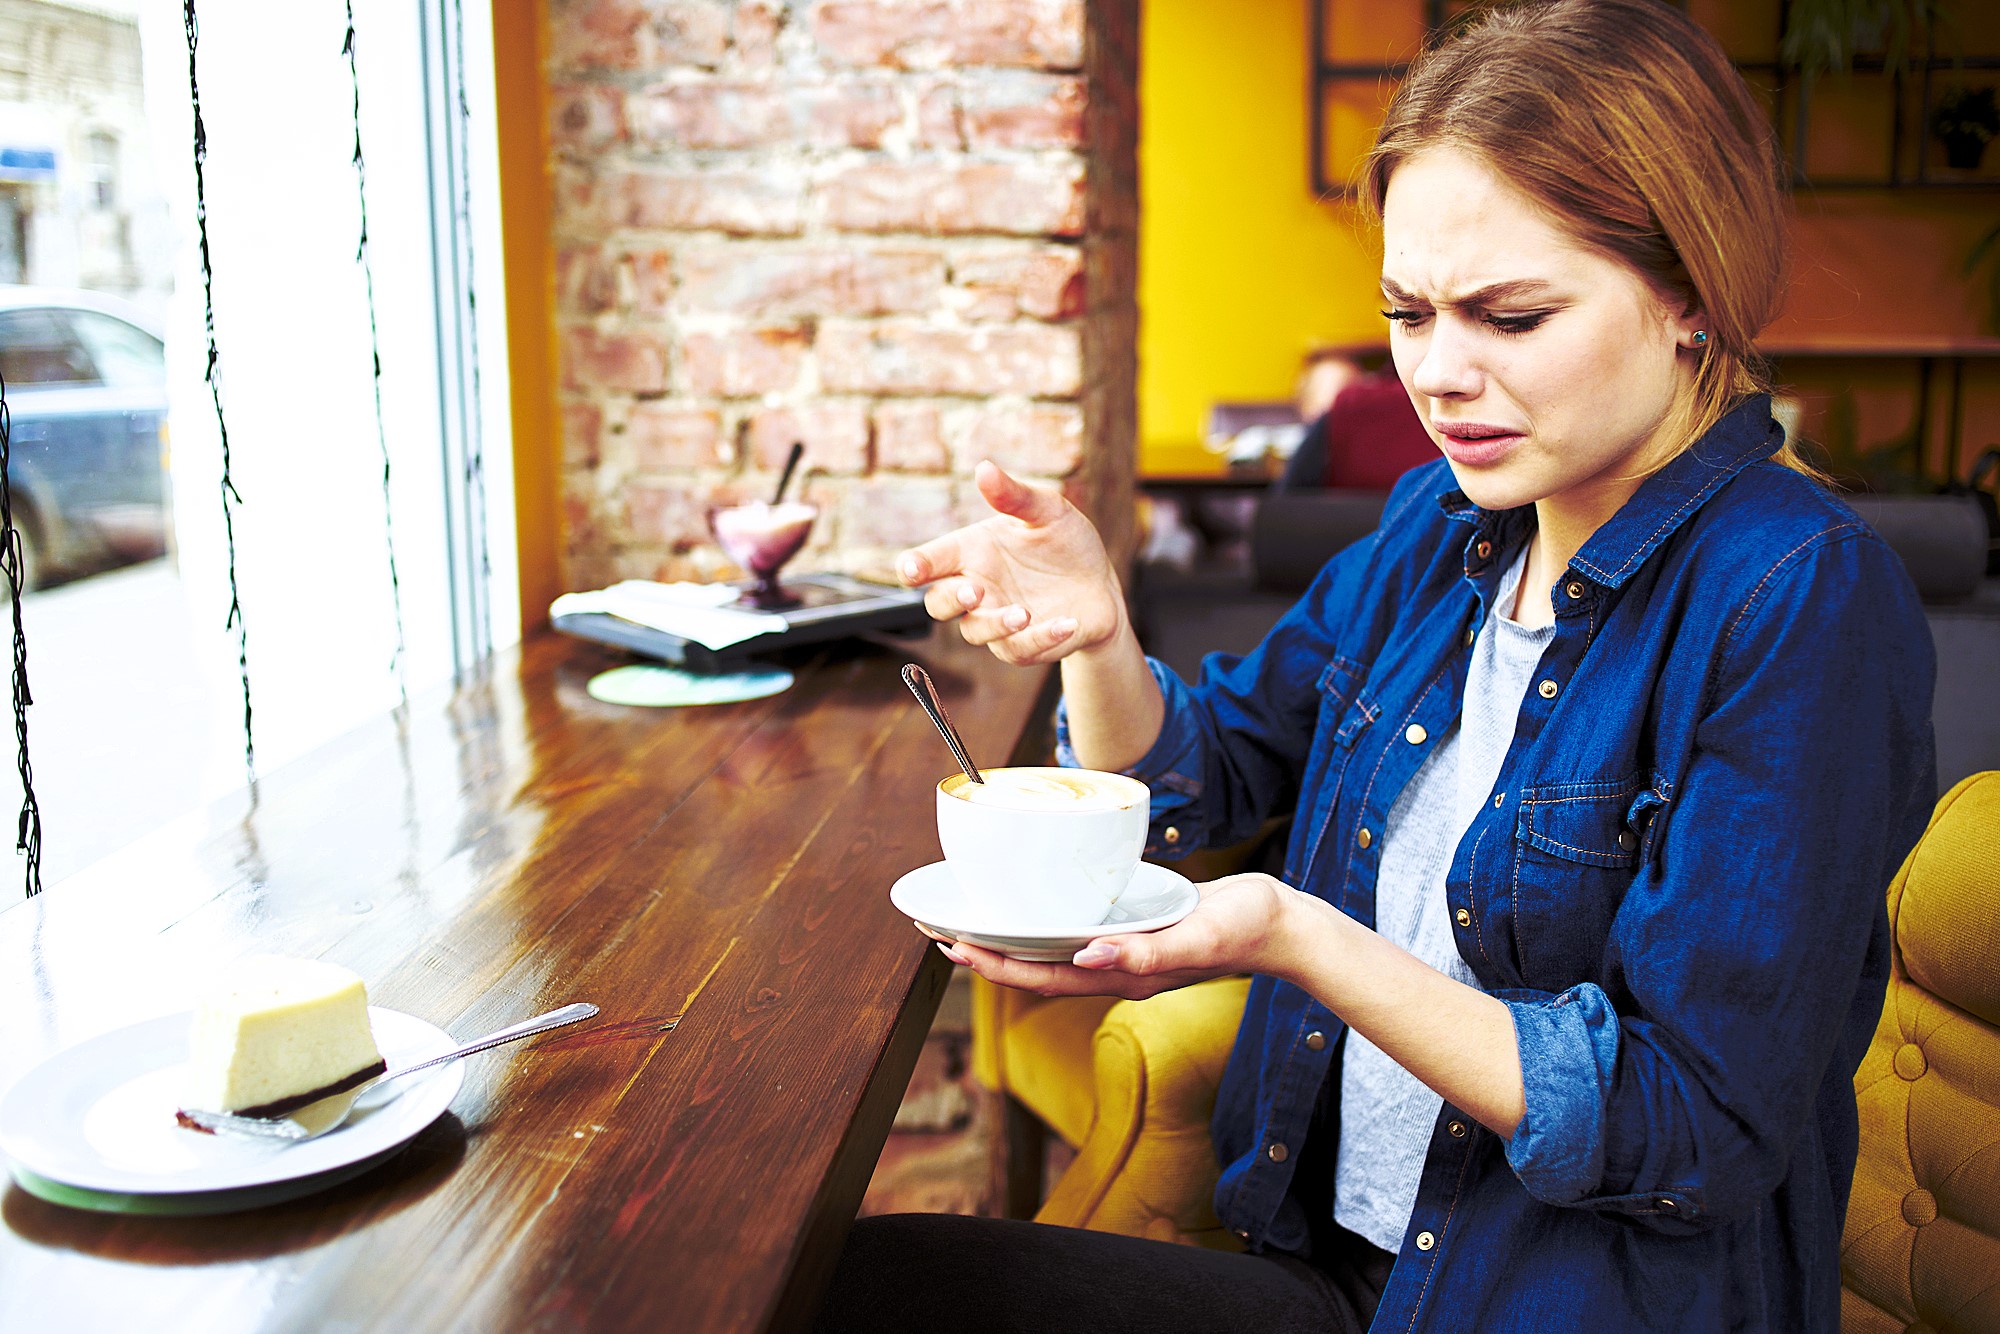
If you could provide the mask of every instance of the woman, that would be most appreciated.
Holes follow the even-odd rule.
[[[933,612],[1010,662],[1061,661],[1066,762],[1132,773],[1153,785],[1156,848],[1231,842],[1296,807],[1284,879],[1241,875],[1203,886],[1200,908],[1172,929],[1096,941],[1067,965],[1030,965],[963,945],[946,951],[994,982],[1043,992],[1141,996],[1226,973],[1257,975],[1214,1113],[1219,1213],[1250,1254],[1221,1255],[1023,1224],[910,1217],[860,1223],[828,1302],[827,1324],[931,1326],[1529,1330],[1833,1330],[1839,1322],[1838,1243],[1858,1134],[1851,1078],[1880,1011],[1889,948],[1882,893],[1933,801],[1929,633],[1896,557],[1801,466],[1770,419],[1752,344],[1781,299],[1781,199],[1764,116],[1717,45],[1681,13],[1650,0],[1562,0],[1492,13],[1418,63],[1393,104],[1366,169],[1365,195],[1380,214],[1393,360],[1444,459],[1403,478],[1375,536],[1342,553],[1248,658],[1212,657],[1192,688],[1139,653],[1111,566],[1087,521],[1060,499],[982,465],[977,481],[997,515],[904,555]]]

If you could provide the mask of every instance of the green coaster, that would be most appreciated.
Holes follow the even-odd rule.
[[[762,698],[782,692],[795,682],[792,672],[780,669],[713,675],[696,674],[658,665],[630,665],[603,672],[587,682],[586,690],[594,699],[615,704],[657,707],[673,707],[732,703]]]

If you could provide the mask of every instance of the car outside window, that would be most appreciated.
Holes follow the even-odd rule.
[[[94,311],[76,310],[67,313],[69,322],[86,349],[104,383],[115,388],[158,386],[164,384],[165,373],[163,346],[158,339],[121,319]]]

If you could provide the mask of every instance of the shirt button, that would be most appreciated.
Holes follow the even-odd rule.
[[[1421,1251],[1428,1252],[1434,1248],[1436,1240],[1433,1234],[1428,1231],[1421,1231],[1415,1239],[1417,1248]]]
[[[1476,636],[1476,628],[1469,626],[1464,635],[1464,645],[1470,647],[1475,642]]]
[[[1585,586],[1579,581],[1570,581],[1564,589],[1568,597],[1573,600],[1581,599],[1585,592]]]
[[[1632,830],[1620,830],[1617,836],[1617,842],[1620,849],[1627,852],[1635,850],[1638,845],[1638,837]]]
[[[1236,1229],[1235,1234],[1238,1238],[1247,1242],[1251,1235],[1248,1229]]]
[[[1423,743],[1427,738],[1428,734],[1425,728],[1418,724],[1412,724],[1406,729],[1405,738],[1409,744],[1416,745]]]
[[[1558,693],[1559,687],[1555,680],[1545,679],[1539,683],[1537,688],[1539,695],[1545,699],[1554,699]]]
[[[1169,826],[1163,833],[1163,840],[1167,845],[1177,845],[1181,838],[1181,834],[1177,827]]]
[[[1450,1135],[1455,1138],[1464,1138],[1467,1133],[1467,1128],[1464,1122],[1457,1120],[1453,1120],[1448,1123],[1447,1129]]]
[[[1357,836],[1357,842],[1360,848],[1367,849],[1372,845],[1373,836],[1370,830],[1364,827],[1359,830]]]
[[[1472,917],[1468,909],[1461,907],[1454,913],[1454,919],[1459,927],[1469,927],[1472,921]]]
[[[1676,1203],[1671,1197],[1660,1197],[1657,1201],[1657,1205],[1661,1210],[1672,1212],[1677,1208]]]
[[[1502,805],[1504,800],[1504,792],[1495,793],[1493,800],[1493,805],[1495,809],[1499,809]]]
[[[1493,548],[1492,542],[1485,540],[1481,540],[1476,545],[1475,550],[1478,557],[1483,560],[1492,556]]]
[[[1324,1049],[1326,1045],[1326,1038],[1324,1032],[1315,1030],[1306,1035],[1304,1041],[1308,1049],[1316,1052]]]
[[[1273,1163],[1284,1163],[1289,1156],[1287,1146],[1282,1143],[1273,1143],[1267,1147],[1267,1156]]]

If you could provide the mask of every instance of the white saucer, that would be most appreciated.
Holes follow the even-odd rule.
[[[965,900],[946,862],[938,861],[907,873],[891,888],[890,897],[898,909],[934,934],[1030,961],[1065,962],[1097,936],[1154,931],[1181,921],[1199,903],[1199,893],[1188,879],[1170,868],[1141,862],[1131,882],[1105,920],[1096,926],[1056,931],[1015,929],[986,925]]]
[[[175,1120],[193,1015],[185,1012],[131,1025],[72,1046],[37,1065],[0,1099],[0,1147],[23,1187],[40,1194],[30,1176],[91,1192],[145,1196],[234,1191],[321,1176],[383,1155],[411,1139],[445,1111],[463,1081],[464,1066],[457,1062],[363,1094],[345,1125],[320,1137],[299,1144],[267,1143],[185,1130]],[[391,1070],[439,1054],[458,1044],[441,1029],[408,1014],[371,1006],[370,1015],[378,1047]]]

